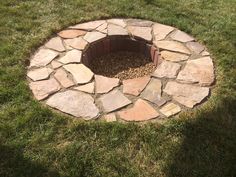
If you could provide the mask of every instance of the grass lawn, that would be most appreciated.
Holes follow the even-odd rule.
[[[102,177],[111,177],[115,176],[130,177],[230,177],[236,177],[236,27],[236,0],[230,0],[84,0],[1,0],[0,5],[0,177],[52,177],[56,176],[67,177],[79,176]],[[199,108],[187,113],[180,114],[178,119],[172,119],[164,124],[147,124],[143,125],[130,123],[126,124],[117,123],[87,122],[74,119],[53,112],[34,100],[26,80],[26,62],[30,55],[34,51],[56,32],[70,25],[86,21],[113,17],[132,17],[150,20],[174,26],[192,35],[205,45],[213,56],[216,69],[217,80],[214,89],[208,102]]]

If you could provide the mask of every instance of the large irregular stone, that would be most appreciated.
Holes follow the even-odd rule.
[[[99,99],[99,100],[102,104],[103,108],[106,113],[111,112],[126,106],[132,103],[129,99],[124,96],[119,90],[114,90],[106,94],[101,96]]]
[[[187,61],[186,65],[182,71],[178,74],[177,80],[182,82],[185,83],[198,83],[202,86],[207,86],[211,85],[214,81],[214,69],[212,59],[209,57],[204,57],[199,59],[191,60]]]
[[[113,89],[113,88],[118,86],[119,84],[119,79],[115,78],[110,78],[99,75],[95,75],[95,81],[96,93],[106,93]]]
[[[65,64],[72,63],[79,63],[81,62],[82,52],[78,50],[74,49],[72,50],[67,52],[65,56],[61,57],[58,61]]]
[[[53,59],[57,57],[59,53],[55,51],[53,51],[49,49],[40,49],[33,57],[30,63],[30,67],[38,67],[45,66],[50,63]]]
[[[161,49],[165,49],[166,50],[178,52],[186,54],[191,54],[191,52],[182,44],[178,42],[174,41],[154,41],[153,43],[158,47]]]
[[[152,79],[141,94],[141,97],[149,101],[158,105],[159,106],[163,105],[166,101],[167,100],[164,100],[161,96],[161,91],[162,93],[161,89],[162,85],[160,80],[156,79]]]
[[[68,30],[64,30],[58,33],[59,36],[63,38],[69,39],[79,37],[77,36],[82,36],[86,34],[86,31],[81,30],[77,30],[69,29]]]
[[[87,42],[91,43],[104,38],[106,37],[106,34],[104,34],[100,32],[88,32],[84,37],[84,38]]]
[[[127,22],[127,24],[131,26],[135,26],[146,27],[151,27],[153,24],[153,22],[151,21],[136,19],[129,19],[125,21]]]
[[[147,41],[151,41],[152,39],[152,33],[151,35],[152,28],[150,27],[144,27],[132,26],[128,26],[128,30],[133,36],[143,39]]]
[[[171,35],[171,38],[177,41],[183,42],[187,42],[194,41],[194,40],[195,39],[184,32],[179,30],[177,31]]]
[[[123,83],[123,93],[132,95],[137,96],[141,93],[146,86],[150,80],[150,77],[145,76],[147,77],[143,77],[132,79],[124,80]]]
[[[68,90],[69,91],[62,92],[55,94],[48,99],[46,103],[48,105],[61,111],[77,117],[81,117],[85,119],[90,119],[95,118],[99,115],[99,111],[95,104],[94,103],[94,99],[88,94],[76,91]]]
[[[155,118],[159,116],[159,113],[149,104],[145,101],[141,99],[138,99],[135,103],[133,107],[125,110],[123,111],[119,111],[118,114],[119,115],[121,119],[123,119],[127,121],[146,121]]]
[[[64,40],[67,46],[80,50],[83,50],[87,47],[88,43],[88,42],[81,37],[77,37],[79,38],[68,39]]]
[[[80,24],[78,24],[74,26],[68,27],[72,29],[78,29],[87,30],[91,31],[89,30],[93,30],[95,29],[107,21],[103,20],[96,20],[98,21],[93,21]]]
[[[125,35],[128,35],[128,33],[126,29],[120,26],[112,24],[109,24],[108,27],[108,34],[109,36],[116,35],[123,35],[121,36]]]
[[[48,68],[39,68],[41,69],[36,69],[28,72],[27,75],[28,77],[34,81],[43,80],[43,79],[47,79],[49,76],[53,71],[52,69]]]
[[[82,64],[70,64],[63,66],[67,71],[71,73],[75,80],[77,84],[83,84],[87,83],[92,79],[94,74],[93,73],[91,70],[84,65]]]
[[[197,42],[188,42],[186,45],[190,50],[197,54],[199,54],[206,48],[204,46]]]
[[[32,82],[28,85],[30,85],[30,88],[32,91],[37,100],[41,100],[46,98],[50,95],[58,91],[59,89],[60,91],[60,86],[56,80],[52,78],[52,79],[40,81],[34,82]]]
[[[160,112],[166,116],[169,117],[176,114],[180,112],[181,110],[180,106],[177,105],[173,103],[170,103],[164,106],[160,109]]]
[[[162,51],[161,53],[161,57],[165,60],[171,61],[174,62],[178,62],[187,60],[189,57],[188,55],[178,53],[174,52],[166,51]]]
[[[153,26],[153,33],[155,37],[156,42],[157,41],[165,39],[168,34],[174,30],[174,28],[170,26],[165,25],[157,23],[156,22]]]
[[[62,86],[66,88],[70,87],[74,85],[73,81],[70,79],[69,78],[67,74],[64,70],[60,68],[61,69],[58,69],[54,75],[55,78],[60,82]]]
[[[65,51],[65,48],[60,37],[55,37],[51,39],[44,45],[47,47],[47,48],[55,50],[61,52]]]
[[[90,83],[76,87],[74,89],[88,93],[89,93],[93,94],[94,92],[94,86],[95,86],[94,82],[92,82]]]
[[[179,71],[181,66],[180,64],[167,61],[163,61],[156,69],[154,73],[153,72],[152,76],[162,78],[176,78],[177,75]]]
[[[109,23],[110,23],[123,27],[123,28],[126,27],[127,24],[125,23],[123,19],[110,19],[106,21]]]
[[[191,108],[193,108],[196,104],[200,103],[203,99],[209,95],[209,88],[196,86],[185,84],[181,84],[173,81],[169,81],[171,82],[168,82],[164,90],[163,91],[169,95],[173,96],[173,99],[185,106]]]

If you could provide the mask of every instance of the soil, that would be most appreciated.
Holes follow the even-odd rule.
[[[122,81],[123,80],[141,77],[149,75],[154,72],[155,68],[156,68],[154,64],[151,60],[151,59],[146,57],[143,55],[137,53],[127,52],[118,52],[116,53],[111,53],[107,55],[98,58],[94,58],[91,62],[89,67],[94,73],[98,75],[102,75],[108,77],[113,77],[118,78]]]

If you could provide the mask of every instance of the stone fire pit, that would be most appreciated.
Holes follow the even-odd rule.
[[[108,121],[145,121],[153,119],[161,119],[175,115],[182,111],[186,111],[193,108],[206,100],[210,92],[211,86],[214,81],[214,69],[212,59],[204,46],[197,42],[194,38],[183,32],[173,27],[149,21],[133,19],[110,19],[89,22],[75,25],[68,28],[60,32],[48,41],[31,57],[27,75],[29,81],[29,85],[35,98],[40,101],[44,102],[50,107],[78,118],[82,118],[87,120],[94,119],[104,119]],[[150,75],[138,78],[129,79],[121,81],[117,78],[111,78],[95,74],[91,71],[90,66],[91,61],[99,57],[111,53],[121,51],[126,51],[140,53],[151,59],[156,66],[156,70]]]

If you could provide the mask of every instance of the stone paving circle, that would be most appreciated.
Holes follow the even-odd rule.
[[[199,43],[191,36],[173,27],[145,20],[131,19],[108,19],[88,22],[72,26],[58,33],[37,50],[30,60],[30,64],[28,68],[27,77],[31,91],[36,99],[55,109],[78,118],[82,118],[86,120],[97,119],[105,120],[109,122],[118,121],[139,121],[158,120],[173,116],[183,111],[187,111],[204,102],[208,97],[215,78],[213,62],[210,55],[205,46]],[[118,78],[110,78],[103,76],[94,74],[89,67],[90,61],[104,55],[118,51],[126,51],[137,52],[143,54],[152,60],[156,67],[155,72],[148,76],[120,81]]]

